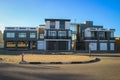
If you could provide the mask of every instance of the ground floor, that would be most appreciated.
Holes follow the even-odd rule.
[[[54,50],[61,51],[65,51],[76,50],[74,51],[80,50],[85,51],[89,51],[89,50],[97,52],[102,51],[108,52],[110,51],[115,52],[116,48],[115,44],[116,46],[115,40],[108,40],[110,41],[106,40],[98,40],[100,41],[96,40],[87,40],[79,42],[74,42],[74,43],[70,41],[72,40],[68,39],[59,39],[61,40],[55,39],[43,39],[45,40],[31,41],[21,41],[23,40],[19,41],[4,41],[4,48],[7,49],[12,49],[17,50],[21,49],[21,50],[25,49],[28,50],[32,49],[41,50]]]
[[[43,40],[45,41],[40,40],[38,41],[37,42],[37,49],[40,50],[71,50],[71,40]]]
[[[5,41],[4,44],[4,48],[11,49],[15,49],[19,50],[20,49],[36,49],[36,44],[37,46],[36,41]]]
[[[116,45],[115,40],[108,40],[110,41],[106,40],[98,40],[100,41],[96,40],[84,40],[86,41],[76,42],[76,50],[85,50],[98,51],[115,51],[115,43]]]

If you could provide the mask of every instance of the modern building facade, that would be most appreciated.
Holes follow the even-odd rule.
[[[36,49],[37,47],[37,42],[36,44],[37,36],[37,28],[35,27],[6,27],[4,31],[4,48],[13,50],[28,49]]]
[[[45,19],[45,25],[43,33],[44,33],[44,39],[39,40],[38,43],[38,49],[51,50],[71,50],[71,35],[70,24],[70,20],[68,19]],[[40,31],[39,33],[43,32],[40,30],[39,30]],[[43,45],[44,47],[44,48],[42,47]],[[41,33],[40,35],[42,35]]]
[[[91,21],[87,21],[83,24],[80,24],[72,23],[72,27],[73,25],[76,29],[76,38],[75,42],[76,46],[75,45],[76,49],[76,50],[80,50],[89,51],[87,50],[91,49],[91,51],[98,51],[96,52],[105,51],[103,52],[108,51],[106,52],[111,51],[115,51],[115,42],[114,33],[115,29],[106,29],[102,27],[104,26],[102,26],[93,25],[93,22]]]
[[[120,37],[116,37],[118,38],[115,38],[116,42],[116,47],[115,45],[116,49],[116,52],[120,53]]]
[[[104,26],[93,25],[93,22],[91,21],[87,21],[84,23],[71,23],[70,19],[45,19],[45,24],[41,25],[40,25],[37,27],[6,27],[4,31],[4,48],[9,49],[13,49],[17,50],[21,49],[25,49],[30,50],[28,49],[46,50],[51,50],[66,51],[75,50],[87,51],[89,50],[97,52],[110,52],[115,51],[116,45],[115,47],[116,42],[114,36],[115,29],[106,29],[102,27]]]

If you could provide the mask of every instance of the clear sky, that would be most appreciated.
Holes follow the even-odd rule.
[[[120,0],[0,0],[0,27],[1,31],[5,26],[26,26],[31,27],[31,26],[35,27],[39,25],[40,24],[44,24],[44,19],[47,18],[54,18],[71,19],[71,22],[74,22],[75,18],[77,23],[82,23],[87,20],[89,20],[93,21],[95,25],[102,25],[106,28],[112,28],[116,29],[115,34],[115,36],[120,36]]]

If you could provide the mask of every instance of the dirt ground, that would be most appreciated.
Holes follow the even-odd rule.
[[[83,61],[87,61],[95,59],[94,57],[85,56],[75,55],[44,55],[30,54],[25,54],[24,57],[24,61],[31,62],[72,62],[70,61],[74,62]],[[22,60],[22,56],[20,55],[0,55],[1,60],[0,58],[0,63],[18,63]]]

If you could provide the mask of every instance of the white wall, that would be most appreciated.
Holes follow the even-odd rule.
[[[65,29],[70,29],[70,23],[71,22],[65,21]]]
[[[114,43],[110,43],[110,50],[114,50],[115,48],[115,44]]]
[[[91,37],[91,33],[89,28],[85,29],[85,37]]]
[[[72,49],[71,48],[71,44],[70,46],[71,42],[72,41],[68,41],[68,50]]]
[[[50,29],[50,21],[46,21],[46,26],[45,27],[46,29]]]
[[[60,26],[59,21],[56,21],[55,24],[55,28],[58,29],[59,29]]]
[[[46,42],[44,41],[37,41],[37,49],[40,50],[46,50]]]
[[[91,45],[91,50],[97,50],[97,43],[90,43]]]
[[[107,50],[107,43],[100,43],[100,50]]]

